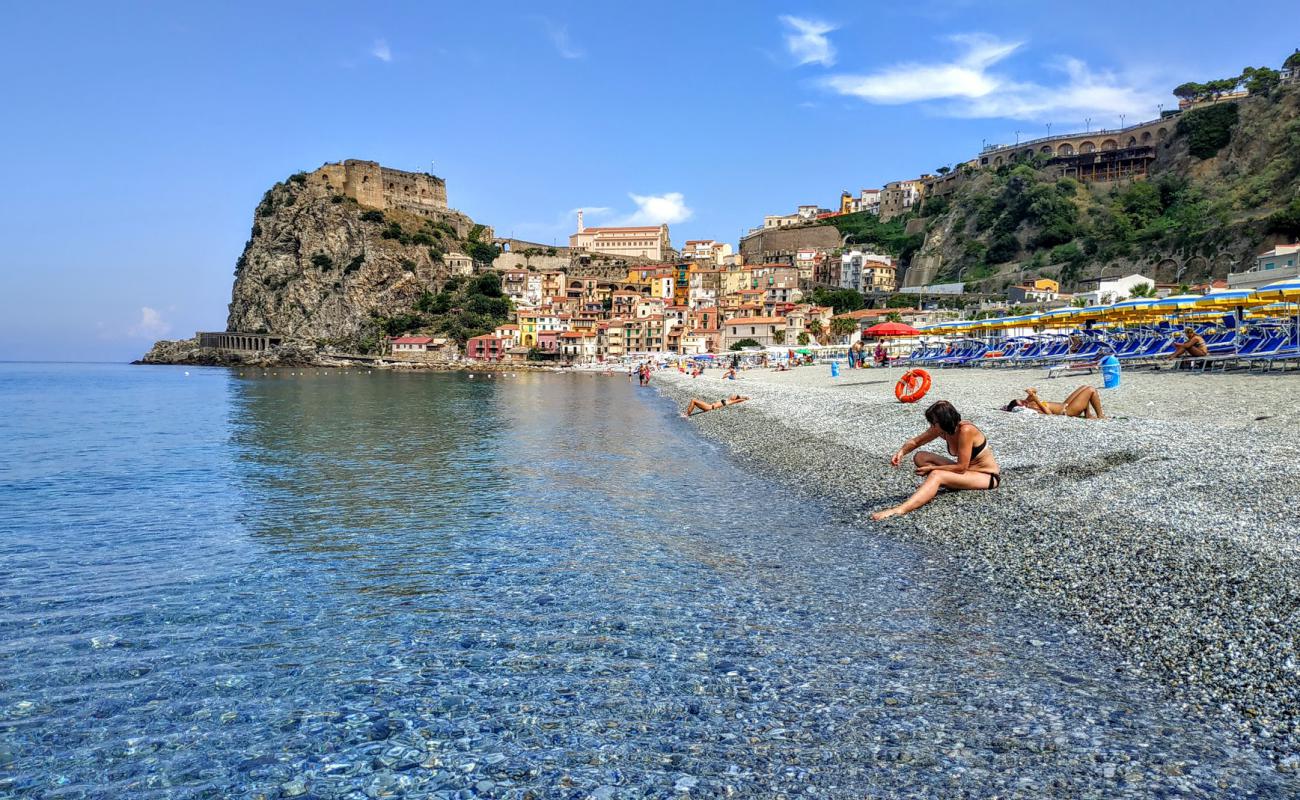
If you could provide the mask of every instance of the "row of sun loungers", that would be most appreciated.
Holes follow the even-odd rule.
[[[1106,355],[1113,355],[1128,367],[1155,366],[1168,363],[1176,345],[1186,340],[1180,330],[1165,325],[1121,329],[1117,331],[1082,330],[1075,332],[1076,341],[1068,334],[1051,333],[1007,338],[992,345],[977,339],[965,338],[922,344],[908,356],[894,361],[898,366],[930,368],[976,367],[1035,367],[1060,368],[1067,366],[1093,365]],[[1199,330],[1206,343],[1208,356],[1186,360],[1185,366],[1201,370],[1239,368],[1265,370],[1300,363],[1300,336],[1294,322],[1277,320],[1227,330],[1205,326]]]

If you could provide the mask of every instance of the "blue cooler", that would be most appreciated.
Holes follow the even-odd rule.
[[[1119,388],[1121,380],[1121,366],[1117,357],[1113,354],[1107,356],[1100,361],[1104,385],[1104,388],[1110,389]]]
[[[839,365],[838,360],[830,360],[830,374],[833,378],[839,376]]]

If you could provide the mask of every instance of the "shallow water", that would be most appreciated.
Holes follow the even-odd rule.
[[[1262,759],[1208,724],[1188,719],[1155,688],[1059,626],[1004,608],[912,547],[853,528],[849,511],[816,505],[739,466],[696,434],[666,401],[619,378],[522,374],[512,377],[279,371],[267,375],[194,368],[0,364],[0,797],[574,797],[1152,796],[1281,795],[1289,789]]]

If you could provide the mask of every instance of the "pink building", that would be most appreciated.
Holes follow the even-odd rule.
[[[504,356],[506,350],[512,346],[512,341],[508,338],[489,334],[470,338],[466,344],[466,358],[477,360],[498,361]]]

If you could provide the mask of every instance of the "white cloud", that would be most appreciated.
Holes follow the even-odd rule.
[[[800,66],[815,63],[828,67],[834,65],[836,58],[836,49],[825,35],[837,29],[834,25],[818,20],[783,15],[778,18],[789,30],[785,35],[786,48]]]
[[[573,44],[570,38],[567,25],[554,23],[548,19],[542,18],[542,23],[550,40],[556,51],[564,59],[580,59],[586,56],[585,51]]]
[[[170,332],[172,326],[164,320],[158,311],[150,307],[142,307],[139,321],[128,330],[129,336],[140,338],[160,338]]]
[[[612,224],[637,226],[656,225],[663,223],[673,224],[688,220],[694,212],[685,204],[684,194],[677,192],[670,192],[660,195],[640,195],[629,192],[629,197],[637,204],[637,210],[617,220]]]
[[[386,40],[382,38],[375,40],[371,50],[371,55],[383,62],[388,63],[392,61],[392,52]]]
[[[964,34],[947,39],[965,50],[956,58],[947,62],[897,64],[867,75],[838,74],[825,79],[824,85],[840,94],[857,97],[875,104],[898,104],[941,101],[936,108],[940,113],[956,117],[1048,120],[1110,114],[1139,114],[1153,110],[1160,99],[1159,93],[1139,87],[1108,72],[1093,72],[1082,60],[1059,57],[1048,69],[1064,74],[1064,82],[1049,86],[1030,81],[1017,81],[992,69],[1022,47],[1022,42],[1004,41],[986,34]]]

